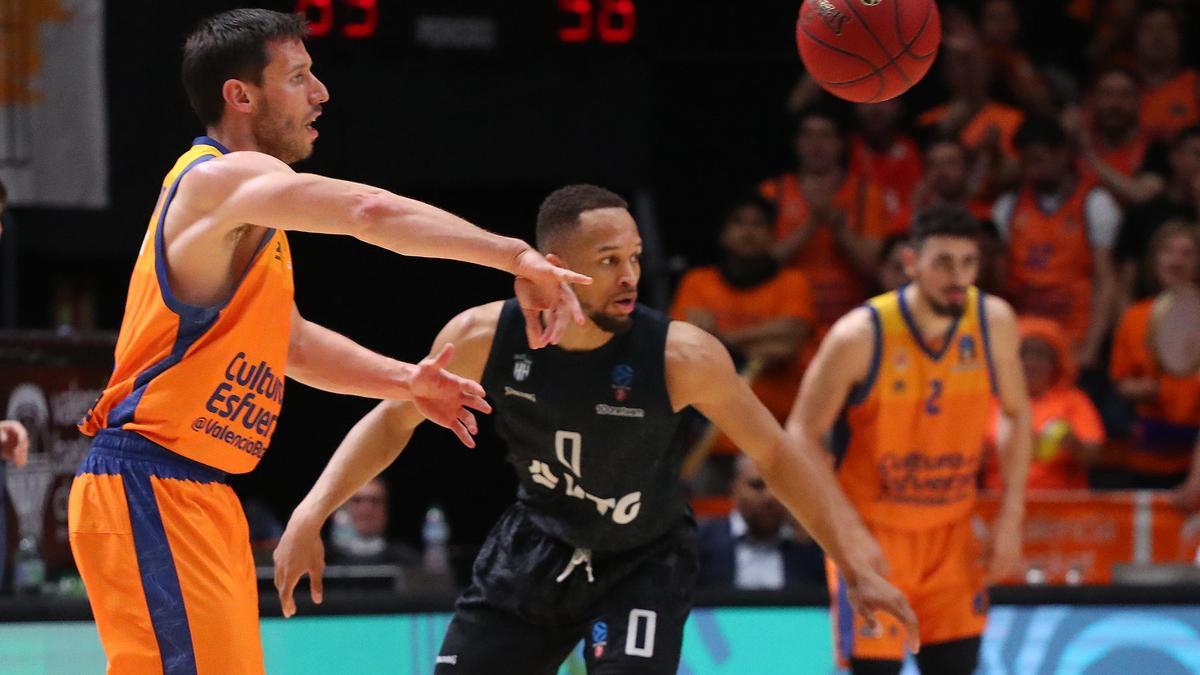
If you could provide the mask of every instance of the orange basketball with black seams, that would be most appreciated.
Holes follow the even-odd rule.
[[[841,98],[860,103],[884,101],[904,93],[923,78],[935,60],[941,38],[940,16],[934,0],[804,0],[797,22],[796,31],[798,50],[808,72],[824,89]]]

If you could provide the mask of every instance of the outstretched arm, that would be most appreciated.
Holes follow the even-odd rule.
[[[440,367],[432,368],[400,361],[375,353],[340,334],[303,318],[294,305],[292,317],[287,366],[287,376],[314,388],[334,393],[380,399],[410,400],[417,396],[440,395],[447,398],[458,397],[462,406],[487,412],[483,389],[475,381],[446,372]]]
[[[884,611],[897,617],[908,628],[911,647],[917,649],[916,617],[901,593],[884,580],[877,570],[880,558],[878,546],[838,488],[836,479],[828,465],[813,453],[806,452],[783,429],[737,374],[726,350],[715,338],[692,325],[676,321],[671,325],[667,349],[667,380],[674,408],[694,405],[755,462],[771,490],[843,570],[857,609],[871,622],[874,611]]]
[[[324,553],[319,533],[325,521],[360,488],[393,462],[404,449],[417,426],[425,420],[452,414],[435,401],[418,398],[408,401],[384,401],[355,425],[347,435],[310,491],[293,512],[274,555],[276,567],[275,582],[286,617],[295,614],[293,591],[301,576],[309,574],[314,602],[321,602]],[[490,350],[501,303],[494,303],[468,310],[450,321],[434,341],[433,349],[436,354],[448,345],[458,343],[445,368],[470,381],[480,378]],[[474,417],[468,414],[454,424],[456,432],[467,445],[474,446],[469,436],[476,431]]]
[[[307,232],[347,235],[403,255],[451,259],[478,264],[509,272],[528,283],[516,285],[522,307],[530,311],[561,309],[562,318],[584,319],[569,283],[590,284],[590,278],[551,264],[522,240],[493,234],[439,208],[368,185],[311,174],[298,174],[280,160],[257,152],[236,152],[199,164],[184,177],[172,207],[194,215],[180,220],[193,232],[191,238],[178,231],[172,239],[186,246],[215,249],[228,241],[231,232],[248,224]],[[537,322],[527,322],[532,347],[544,346],[553,326],[541,331]]]

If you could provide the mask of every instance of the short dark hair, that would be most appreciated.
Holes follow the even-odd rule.
[[[1026,118],[1018,128],[1013,138],[1013,145],[1018,150],[1023,150],[1031,146],[1040,145],[1054,149],[1066,148],[1069,143],[1068,137],[1060,122],[1052,117],[1041,115],[1033,115]]]
[[[572,184],[555,190],[546,197],[539,208],[536,225],[536,239],[539,249],[546,251],[550,240],[575,228],[579,223],[580,215],[587,211],[605,208],[614,208],[629,209],[627,201],[610,190],[592,184]]]
[[[1131,80],[1137,88],[1141,89],[1141,82],[1139,77],[1130,67],[1120,64],[1106,64],[1094,71],[1090,83],[1090,89],[1094,89],[1099,85],[1100,81],[1112,74],[1119,74]]]
[[[728,223],[736,211],[746,207],[752,207],[763,213],[768,224],[774,226],[778,211],[776,204],[772,201],[767,199],[757,192],[750,192],[741,195],[730,203],[724,214],[722,224]]]
[[[939,204],[918,211],[913,218],[909,242],[918,249],[929,237],[940,236],[967,238],[978,241],[982,232],[980,223],[965,207],[953,204]]]
[[[846,114],[834,107],[834,104],[821,101],[810,105],[796,112],[794,116],[794,130],[798,134],[802,131],[804,122],[811,118],[817,118],[829,120],[835,127],[839,136],[846,137],[847,130]]]
[[[1184,25],[1184,16],[1173,6],[1161,0],[1155,0],[1150,2],[1142,3],[1142,5],[1136,13],[1133,22],[1135,26],[1139,26],[1143,20],[1152,15],[1162,12],[1169,14],[1174,20],[1176,28],[1183,36]]]
[[[941,132],[928,135],[923,140],[921,148],[922,154],[926,154],[936,146],[943,145],[951,145],[957,148],[966,156],[970,156],[970,149],[958,136]]]
[[[262,9],[237,9],[218,14],[203,20],[188,37],[183,48],[182,80],[190,103],[202,124],[209,126],[219,122],[225,109],[222,88],[225,81],[235,78],[260,85],[263,71],[269,61],[267,44],[280,40],[304,40],[308,34],[307,24],[303,16]]]

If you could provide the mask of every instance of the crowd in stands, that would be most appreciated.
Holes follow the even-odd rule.
[[[1104,21],[1124,17],[1122,26],[1103,26],[1089,48],[1090,67],[1079,73],[1041,67],[1022,49],[1020,7],[1011,0],[987,0],[975,16],[951,8],[945,12],[943,55],[930,77],[941,77],[949,98],[927,110],[906,110],[908,99],[850,106],[834,101],[803,79],[788,102],[795,116],[794,168],[762,183],[727,211],[720,234],[721,262],[686,272],[678,288],[671,314],[709,329],[756,370],[755,390],[779,418],[785,418],[814,347],[836,319],[872,295],[904,284],[905,233],[915,211],[936,204],[961,204],[985,224],[979,287],[1007,299],[1022,317],[1022,359],[1035,409],[1036,455],[1029,488],[1181,488],[1180,500],[1194,506],[1200,497],[1200,467],[1190,475],[1200,416],[1200,378],[1168,375],[1159,368],[1145,337],[1152,302],[1161,291],[1196,286],[1200,247],[1200,75],[1183,60],[1188,8],[1181,3],[1098,3]],[[999,476],[985,470],[981,483],[995,486]]]

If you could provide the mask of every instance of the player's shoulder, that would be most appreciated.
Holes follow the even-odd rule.
[[[671,321],[668,327],[665,358],[668,368],[702,369],[716,357],[728,354],[723,344],[709,332],[685,321]]]
[[[443,335],[456,342],[474,342],[482,340],[490,341],[494,338],[505,302],[501,300],[469,308],[461,312],[449,321],[443,331]]]
[[[252,151],[239,151],[213,157],[209,160],[201,162],[190,168],[180,181],[178,196],[181,201],[186,201],[203,210],[207,211],[215,209],[250,181],[261,176],[294,172],[287,164],[268,154]]]
[[[836,321],[826,335],[825,341],[837,344],[865,344],[869,346],[875,337],[877,322],[877,310],[868,305],[862,305],[851,310]]]
[[[986,319],[989,324],[993,325],[998,322],[1015,324],[1017,320],[1016,312],[1011,305],[1001,297],[987,293],[983,291],[978,291],[982,296],[982,303]]]

